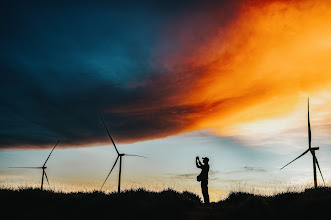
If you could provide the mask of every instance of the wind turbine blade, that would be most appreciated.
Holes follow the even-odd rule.
[[[103,187],[105,183],[110,175],[116,164],[118,160],[118,158],[121,156],[117,156],[117,157],[114,164],[112,168],[108,174],[105,180],[100,189],[100,192]]]
[[[140,157],[148,159],[147,157],[139,155],[130,154],[126,154],[123,156],[131,156]]]
[[[315,155],[315,160],[321,175],[322,179],[324,183],[325,186],[325,183],[321,170],[316,156]]]
[[[118,155],[119,153],[119,152],[110,134],[107,127],[106,126],[104,121],[101,115],[100,116],[100,117],[105,128],[108,134],[108,135],[110,138],[114,146],[117,153]]]
[[[49,187],[51,189],[48,178],[46,172],[44,173]]]
[[[307,150],[299,156],[284,166],[280,169],[280,170],[284,168],[285,167],[299,158],[306,154],[309,150],[310,149]]]
[[[309,97],[308,99],[308,136],[309,148],[311,148],[311,129],[310,124],[309,109]]]
[[[22,168],[35,169],[42,169],[42,167],[7,167],[10,168]]]
[[[50,153],[45,162],[43,165],[44,166],[45,166],[47,162],[55,148],[58,144],[60,141],[59,139],[57,142]]]

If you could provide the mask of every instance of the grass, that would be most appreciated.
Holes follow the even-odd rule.
[[[200,203],[200,198],[194,194],[187,192],[179,193],[170,189],[159,192],[153,192],[142,189],[125,191],[120,194],[115,193],[107,194],[97,191],[89,193],[63,193],[48,191],[41,191],[38,189],[27,188],[18,190],[2,189],[0,192],[2,215],[11,217],[15,219],[26,218],[32,218],[30,219],[45,217],[53,219],[69,219],[89,218],[93,219],[101,217],[108,218],[133,219],[139,217],[150,219],[158,216],[158,219],[172,219],[178,217],[180,220],[184,213]]]
[[[95,219],[99,218],[120,219],[241,219],[245,218],[260,219],[293,219],[324,218],[329,216],[329,210],[331,207],[331,188],[327,187],[323,187],[316,189],[307,189],[302,192],[288,192],[270,196],[264,196],[241,192],[233,192],[224,200],[213,203],[209,207],[205,207],[201,202],[200,197],[190,192],[185,192],[180,193],[171,189],[166,190],[159,192],[148,191],[144,189],[128,190],[120,194],[114,193],[107,194],[96,191],[88,193],[68,193],[48,191],[42,191],[32,188],[22,188],[17,190],[9,189],[0,189],[1,212],[2,216],[7,216],[6,219],[20,219],[24,218],[39,219]]]

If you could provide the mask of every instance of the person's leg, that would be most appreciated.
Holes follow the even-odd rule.
[[[204,201],[205,203],[205,192],[204,181],[201,181],[201,188]]]
[[[208,181],[201,181],[201,183],[202,193],[204,198],[204,202],[205,204],[209,204],[210,203],[209,201],[208,186]]]
[[[210,203],[209,197],[208,186],[208,181],[207,179],[206,184],[205,190],[206,198],[205,203],[208,204]]]

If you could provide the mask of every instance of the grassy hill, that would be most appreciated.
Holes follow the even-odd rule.
[[[147,191],[143,189],[126,191],[120,194],[114,193],[106,194],[98,192],[88,193],[58,193],[31,188],[18,190],[0,189],[1,213],[2,216],[7,216],[5,219],[75,219],[190,219],[284,219],[304,219],[329,218],[331,207],[331,188],[325,187],[316,189],[308,189],[300,193],[292,193],[290,192],[266,197],[240,192],[231,193],[227,199],[214,203],[207,207],[202,204],[199,197],[193,193],[187,192],[180,193],[170,189],[160,192],[155,192]]]

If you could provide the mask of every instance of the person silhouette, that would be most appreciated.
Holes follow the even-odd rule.
[[[204,199],[204,203],[207,205],[211,204],[210,203],[209,199],[208,186],[208,181],[209,163],[209,159],[208,157],[204,157],[202,158],[203,162],[203,165],[201,162],[199,158],[199,156],[197,156],[196,159],[196,166],[201,169],[201,173],[197,176],[197,181],[201,182],[201,186],[202,194]]]

